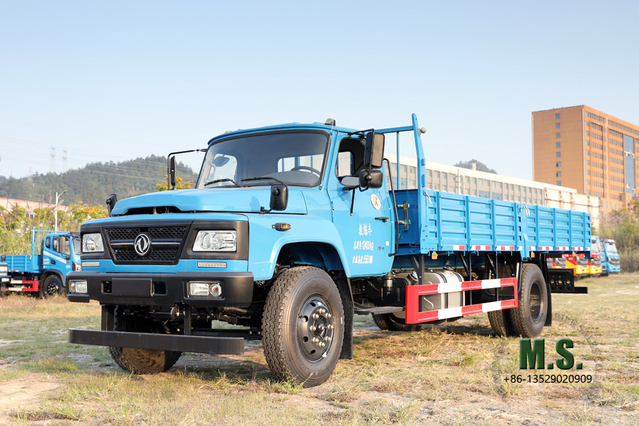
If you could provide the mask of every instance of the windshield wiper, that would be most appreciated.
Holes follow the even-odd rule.
[[[276,178],[268,176],[264,176],[260,177],[255,177],[243,179],[242,178],[241,182],[251,181],[262,180],[272,180],[277,182],[283,185],[287,185],[284,182]]]
[[[234,184],[234,185],[238,187],[242,186],[240,185],[231,178],[221,178],[223,179],[218,179],[204,183],[204,187],[206,187],[210,185],[221,182],[230,182]]]

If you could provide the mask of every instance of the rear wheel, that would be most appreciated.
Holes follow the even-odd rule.
[[[488,312],[488,317],[491,327],[493,331],[497,336],[504,337],[514,336],[516,334],[514,330],[511,317],[510,310],[500,310],[498,311],[494,311]]]
[[[62,284],[60,279],[55,275],[49,275],[44,281],[42,285],[41,292],[42,297],[47,298],[51,297],[55,295],[59,295],[62,294]]]
[[[513,328],[516,334],[526,338],[530,338],[538,336],[542,331],[545,323],[548,311],[548,293],[546,284],[541,270],[534,264],[524,264],[522,268],[522,273],[520,281],[519,298],[519,307],[510,310]]]
[[[134,348],[109,347],[109,352],[114,361],[123,369],[136,374],[157,374],[168,370],[177,362],[181,355],[181,352],[142,349]],[[116,306],[114,310],[114,327],[116,331],[131,331],[150,332],[150,328],[144,319],[139,319],[123,315],[122,306]]]
[[[290,379],[306,387],[316,386],[326,381],[333,371],[340,356],[344,333],[344,317],[342,301],[336,285],[327,273],[315,267],[295,267],[284,271],[277,277],[270,290],[265,304],[262,328],[264,353],[270,369],[277,379],[282,380]]]

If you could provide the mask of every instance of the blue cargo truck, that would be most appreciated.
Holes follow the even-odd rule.
[[[359,130],[336,127],[335,122],[283,125],[225,133],[210,140],[195,189],[150,194],[118,201],[113,194],[107,201],[111,216],[82,224],[82,270],[67,274],[68,299],[73,302],[100,301],[102,312],[101,330],[69,330],[70,343],[108,346],[113,360],[124,369],[136,373],[156,373],[169,369],[184,352],[243,354],[245,339],[261,339],[268,364],[276,379],[290,378],[309,387],[326,381],[340,358],[353,358],[353,314],[370,314],[382,330],[414,331],[424,323],[457,319],[463,316],[486,312],[495,335],[535,337],[552,321],[552,293],[583,293],[588,289],[575,286],[572,270],[549,269],[545,260],[569,253],[589,254],[591,238],[590,215],[584,213],[427,190],[421,135],[425,132],[413,114],[411,126]],[[390,162],[383,156],[386,139],[396,139],[398,159],[400,134],[405,132],[413,138],[418,165],[417,189],[394,189],[390,174]],[[214,320],[242,326],[234,329],[216,329]],[[174,186],[174,158],[170,156],[170,186]]]
[[[59,232],[32,229],[31,239],[31,254],[19,255],[1,255],[0,260],[0,293],[9,292],[22,292],[47,297],[63,293],[67,273],[80,268],[80,240],[79,233]],[[6,265],[6,274],[1,273],[5,269],[2,264]]]

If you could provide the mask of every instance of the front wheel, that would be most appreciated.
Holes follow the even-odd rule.
[[[285,270],[277,277],[270,290],[265,304],[262,327],[264,354],[270,369],[277,379],[282,380],[290,379],[306,387],[316,386],[326,381],[333,371],[340,357],[344,332],[344,314],[340,294],[334,282],[326,272],[315,267],[296,267]]]
[[[136,348],[109,347],[109,352],[113,360],[123,369],[129,372],[137,374],[157,374],[168,370],[177,362],[181,355],[181,352],[142,349]],[[143,319],[124,315],[120,306],[116,306],[114,310],[114,327],[116,331],[128,331],[151,332],[153,331],[148,322]]]
[[[519,307],[510,310],[510,314],[513,328],[516,334],[526,338],[532,338],[537,336],[542,332],[546,319],[548,311],[548,290],[542,273],[538,266],[534,264],[523,264],[519,292]]]
[[[43,282],[41,290],[41,294],[43,298],[48,298],[53,296],[62,294],[62,284],[59,278],[55,275],[50,275]]]

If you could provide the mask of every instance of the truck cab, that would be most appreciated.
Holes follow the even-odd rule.
[[[603,257],[606,268],[606,274],[615,274],[620,272],[620,256],[617,249],[616,245],[615,240],[611,239],[604,239],[603,241],[604,253]]]
[[[64,277],[67,272],[79,269],[80,265],[81,248],[80,243],[79,233],[73,232],[71,233],[53,233],[45,236],[42,251],[42,263],[43,269]]]
[[[587,277],[589,273],[588,262],[589,264],[589,259],[583,254],[564,254],[563,257],[566,261],[566,268],[572,269],[576,279]]]
[[[597,277],[603,274],[602,249],[600,246],[602,241],[597,237],[593,235],[591,243],[591,256],[588,260],[588,270],[589,276],[593,277]]]

